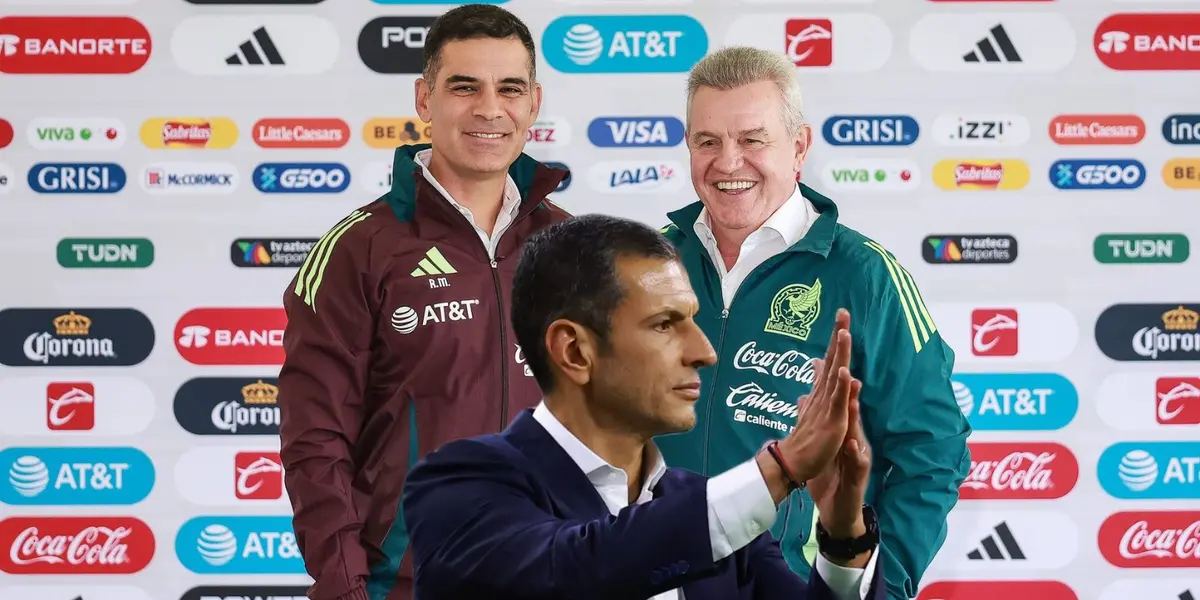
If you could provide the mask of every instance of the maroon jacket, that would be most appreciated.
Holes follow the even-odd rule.
[[[281,453],[287,490],[294,510],[294,528],[307,570],[316,582],[308,594],[312,600],[409,600],[412,586],[407,532],[400,514],[401,488],[409,468],[422,456],[451,440],[501,431],[522,409],[536,405],[542,396],[511,331],[509,308],[512,280],[522,243],[536,231],[570,216],[545,199],[567,174],[522,155],[508,172],[522,193],[519,213],[499,241],[494,262],[471,224],[426,181],[413,157],[429,144],[402,146],[395,151],[391,192],[348,215],[319,240],[283,296],[288,320],[284,340],[286,359],[280,373]]]

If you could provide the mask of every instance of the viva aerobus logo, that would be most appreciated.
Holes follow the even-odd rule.
[[[693,17],[685,15],[571,15],[555,19],[545,29],[541,42],[544,56],[552,68],[565,73],[685,73],[708,52],[709,41],[704,27]]]
[[[155,469],[149,457],[139,449],[128,447],[13,447],[0,451],[0,468],[7,469],[7,485],[0,484],[0,502],[11,505],[132,505],[142,501],[148,496],[155,483]]]
[[[1076,388],[1067,378],[1055,373],[955,373],[952,377],[952,388],[958,406],[975,431],[1049,431],[1061,429],[1073,421],[1078,411],[1079,400]]]
[[[292,527],[292,516],[200,516],[187,521],[180,529],[175,540],[176,555],[183,566],[194,573],[206,575],[251,574],[306,574],[304,564]]]
[[[146,268],[154,262],[154,245],[149,239],[141,238],[65,238],[58,243],[56,253],[59,264],[65,268]]]
[[[1114,444],[1103,452],[1098,462],[1098,478],[1103,489],[1111,496],[1121,499],[1177,499],[1200,500],[1200,442],[1166,441],[1131,441]]]
[[[1190,241],[1185,235],[1172,233],[1115,233],[1099,235],[1094,241],[1093,247],[1096,260],[1101,263],[1118,264],[1148,264],[1181,263],[1188,259],[1190,252]]]

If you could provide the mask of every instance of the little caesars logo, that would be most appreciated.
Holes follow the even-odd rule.
[[[47,332],[32,333],[25,339],[23,348],[26,358],[34,362],[49,365],[53,359],[75,357],[99,357],[110,358],[115,356],[113,340],[106,338],[101,339],[89,337],[89,332],[92,325],[91,319],[72,311],[67,314],[59,316],[53,319],[54,334]]]
[[[791,284],[781,289],[771,301],[770,315],[765,324],[764,331],[791,337],[801,341],[807,341],[813,323],[820,314],[820,303],[821,283],[818,278],[811,286],[802,284]]]

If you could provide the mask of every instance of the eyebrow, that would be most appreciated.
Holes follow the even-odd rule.
[[[476,84],[480,83],[480,79],[472,76],[455,74],[447,77],[445,84],[450,85],[458,83],[471,83]],[[519,77],[507,77],[500,81],[502,84],[517,85],[528,88],[529,84],[526,79]]]
[[[742,137],[752,135],[767,135],[767,130],[763,127],[739,131],[737,136]],[[717,134],[706,131],[698,131],[692,137],[694,138],[703,136],[714,137],[719,137]]]

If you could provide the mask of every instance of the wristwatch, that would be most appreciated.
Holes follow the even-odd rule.
[[[861,536],[854,538],[836,539],[831,537],[829,532],[818,521],[816,527],[817,542],[819,551],[829,557],[838,559],[849,560],[876,547],[879,542],[879,531],[877,518],[874,509],[864,504],[862,509],[866,533]]]

